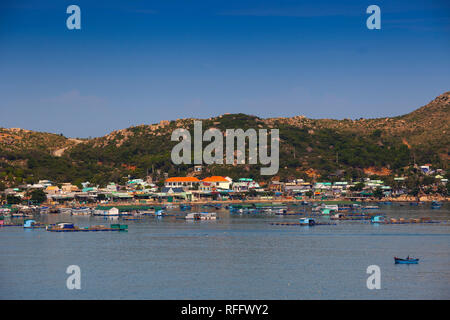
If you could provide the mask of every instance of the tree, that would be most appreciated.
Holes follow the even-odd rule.
[[[375,189],[373,193],[374,197],[379,198],[377,199],[381,199],[384,195],[382,189],[379,187]]]
[[[414,188],[410,189],[408,193],[413,196],[418,196],[418,195],[420,191],[419,187],[412,187]]]
[[[47,200],[47,196],[43,190],[41,189],[36,189],[31,192],[31,199],[32,201],[37,203],[40,204],[46,201]]]
[[[350,191],[362,191],[365,185],[363,185],[365,184],[360,182],[354,185],[355,186],[350,187]]]
[[[7,200],[7,204],[20,204],[21,202],[21,198],[13,195],[7,195],[6,200]]]

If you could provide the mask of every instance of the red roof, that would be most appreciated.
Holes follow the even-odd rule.
[[[228,180],[221,176],[211,176],[213,177],[208,177],[202,180],[204,182],[229,182]]]

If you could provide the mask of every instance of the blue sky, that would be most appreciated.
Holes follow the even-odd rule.
[[[0,126],[60,133],[72,137],[100,136],[114,130],[136,125],[189,117],[203,118],[228,113],[242,112],[263,117],[304,115],[313,118],[349,118],[393,116],[407,113],[429,102],[436,96],[450,89],[450,4],[445,1],[371,1],[266,1],[262,0],[192,1],[145,1],[139,0],[117,1],[37,1],[5,0],[0,5]],[[66,25],[66,7],[76,3],[81,9],[81,30],[67,30]],[[366,7],[376,3],[381,9],[381,30],[368,30],[366,26]]]

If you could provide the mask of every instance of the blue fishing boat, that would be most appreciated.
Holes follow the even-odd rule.
[[[36,221],[31,219],[26,219],[28,220],[24,220],[23,228],[43,228],[46,226],[42,224],[37,222]]]
[[[440,209],[442,207],[442,203],[436,202],[438,201],[433,201],[431,205],[431,208],[434,209]]]
[[[395,264],[418,264],[419,260],[419,259],[414,258],[410,258],[409,255],[406,259],[399,258],[394,256]]]
[[[299,220],[299,224],[303,226],[314,226],[316,223],[314,219],[310,218],[300,218]]]
[[[380,215],[377,215],[373,217],[372,216],[371,221],[373,223],[385,223],[386,221],[385,217]]]

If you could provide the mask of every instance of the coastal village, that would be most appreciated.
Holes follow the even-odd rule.
[[[2,205],[33,205],[43,203],[56,206],[75,205],[118,204],[161,204],[178,202],[183,203],[205,203],[213,201],[228,202],[267,202],[344,200],[359,201],[445,201],[449,198],[432,192],[412,195],[404,183],[406,177],[394,177],[397,188],[385,184],[383,180],[366,178],[360,181],[337,181],[333,182],[321,181],[305,181],[301,178],[283,182],[277,177],[273,177],[270,183],[260,182],[250,178],[244,177],[234,180],[229,177],[217,176],[210,176],[200,179],[195,176],[202,172],[202,166],[194,166],[194,176],[176,177],[165,177],[163,183],[155,183],[150,175],[145,179],[128,178],[125,183],[121,185],[112,182],[103,187],[93,185],[87,181],[78,186],[71,183],[57,183],[47,180],[41,180],[37,183],[22,185],[15,188],[6,188],[2,194]],[[433,177],[436,182],[431,188],[431,192],[447,186],[448,179],[444,178],[445,171],[439,169],[434,170],[429,166],[425,165],[420,167],[422,174]],[[32,195],[35,190],[42,190],[46,197],[39,200],[33,199]]]

